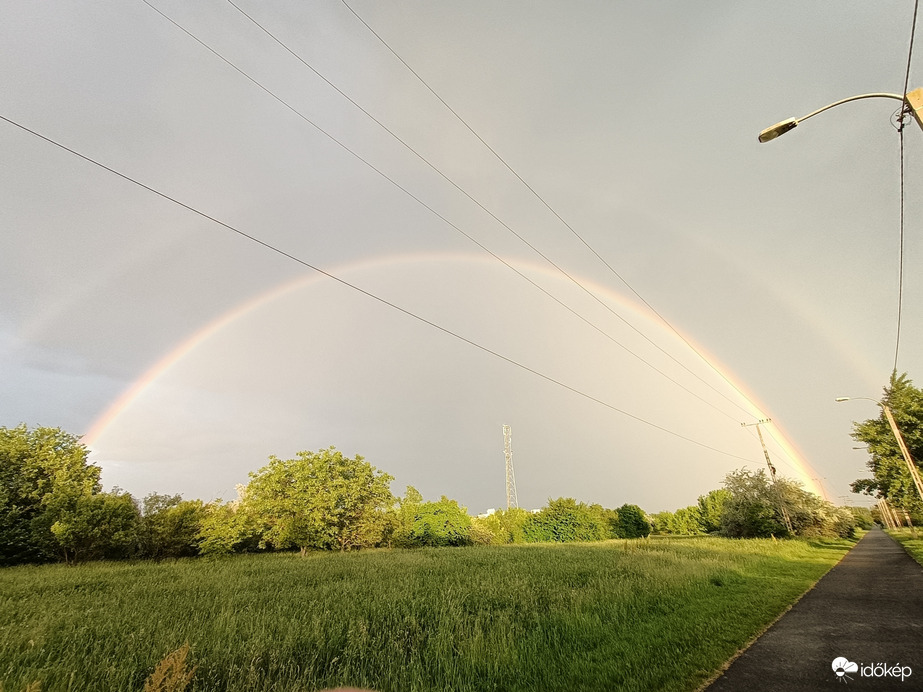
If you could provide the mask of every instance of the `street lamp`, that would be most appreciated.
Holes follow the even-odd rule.
[[[770,141],[795,128],[799,123],[820,113],[845,103],[858,100],[872,98],[886,98],[901,101],[904,105],[904,112],[912,113],[919,125],[923,130],[923,87],[902,95],[890,93],[872,93],[859,95],[837,101],[812,112],[800,118],[791,118],[780,122],[760,132],[758,139],[762,143]]]
[[[841,402],[855,400],[869,400],[881,407],[892,431],[897,441],[902,454],[919,495],[923,500],[923,481],[920,476],[918,470],[911,457],[889,406],[883,402],[867,397],[837,397],[834,401]]]

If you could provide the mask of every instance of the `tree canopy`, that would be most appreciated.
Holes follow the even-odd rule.
[[[923,506],[896,440],[882,409],[878,417],[854,423],[852,438],[867,446],[869,454],[867,465],[872,474],[872,478],[858,479],[852,483],[852,491],[886,499],[893,504],[916,514],[923,514]],[[907,374],[898,375],[893,373],[883,395],[881,402],[890,408],[912,458],[919,467],[919,460],[923,459],[923,390],[914,387]]]
[[[738,538],[783,537],[793,533],[800,536],[817,536],[822,535],[848,537],[853,535],[855,527],[855,518],[849,510],[843,507],[836,507],[829,502],[804,489],[799,482],[781,477],[771,480],[762,468],[757,473],[744,468],[727,474],[724,483],[728,496],[724,501],[721,516],[721,534]],[[786,512],[791,522],[792,532],[788,530],[784,519]]]
[[[251,480],[244,495],[244,503],[264,526],[263,541],[278,548],[297,547],[304,551],[310,548],[345,550],[374,545],[380,541],[387,525],[386,513],[396,501],[390,491],[392,476],[378,470],[358,455],[354,458],[347,457],[333,447],[315,452],[299,451],[295,458],[283,460],[271,455],[269,464],[250,474]]]
[[[77,541],[74,512],[81,513],[89,508],[84,498],[100,493],[100,469],[87,462],[88,449],[80,443],[79,438],[58,428],[40,427],[29,429],[24,425],[13,428],[0,427],[0,564],[51,559],[59,555],[63,544],[57,539],[67,537],[67,541]],[[52,527],[61,520],[57,532],[53,532]]]

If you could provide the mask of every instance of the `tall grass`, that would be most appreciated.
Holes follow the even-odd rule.
[[[396,692],[444,690],[693,690],[816,581],[852,544],[847,541],[740,541],[703,537],[601,542],[596,544],[451,548],[312,555],[304,559],[292,554],[245,555],[219,560],[183,560],[161,563],[101,563],[0,569],[0,681],[11,691],[40,680],[43,690],[141,690],[162,656],[188,641],[188,664],[197,667],[188,690],[292,691],[349,685]]]

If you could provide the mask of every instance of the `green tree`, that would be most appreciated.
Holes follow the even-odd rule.
[[[0,427],[0,564],[13,564],[21,562],[54,559],[58,554],[59,546],[50,528],[57,519],[53,507],[65,507],[65,497],[97,494],[100,490],[100,469],[87,462],[88,449],[80,443],[79,438],[58,428],[38,427],[30,430],[24,424],[14,428]]]
[[[407,486],[404,497],[399,499],[393,513],[391,539],[391,543],[398,547],[409,547],[413,546],[412,532],[414,523],[420,506],[424,501],[422,496],[418,490],[412,486]]]
[[[780,537],[788,535],[782,512],[782,499],[763,470],[755,472],[745,469],[740,469],[726,475],[724,485],[731,496],[725,501],[721,518],[721,530],[724,535],[740,538],[766,537],[773,536]]]
[[[742,469],[728,474],[725,479],[725,487],[731,495],[725,502],[722,514],[722,533],[727,536],[744,538],[773,536],[782,537],[790,535],[784,520],[783,508],[789,517],[794,535],[805,536],[833,536],[848,537],[853,535],[855,528],[855,518],[847,508],[837,507],[816,495],[805,490],[799,482],[780,477],[772,482],[761,468],[757,473]]]
[[[674,517],[673,512],[667,511],[662,511],[648,516],[652,527],[652,533],[659,535],[668,535],[673,533],[674,521]]]
[[[215,556],[241,552],[254,552],[260,549],[264,527],[258,521],[246,503],[246,486],[237,485],[238,499],[227,502],[217,501],[207,504],[203,507],[199,531],[196,540],[201,555]]]
[[[471,519],[467,512],[467,508],[460,506],[457,501],[444,496],[437,502],[425,502],[419,505],[416,512],[410,535],[410,541],[412,545],[423,546],[458,546],[471,544],[470,537]]]
[[[525,542],[524,531],[524,526],[531,514],[525,509],[516,507],[505,510],[497,510],[496,514],[501,530],[500,536],[503,543],[521,543]]]
[[[247,487],[245,503],[264,527],[263,540],[276,548],[299,547],[303,553],[309,548],[346,550],[380,544],[388,523],[387,512],[395,502],[389,488],[393,477],[376,469],[359,455],[351,459],[332,447],[317,452],[300,451],[294,459],[283,460],[271,455],[269,464],[258,471],[250,474],[251,480]]]
[[[471,535],[472,542],[482,544],[502,545],[525,542],[524,527],[531,514],[527,510],[520,508],[511,508],[507,510],[498,509],[486,517],[477,517],[472,520]]]
[[[852,491],[887,499],[890,503],[908,511],[917,516],[923,515],[923,506],[899,448],[898,444],[882,410],[878,417],[854,423],[852,438],[868,446],[869,458],[867,465],[872,474],[872,478],[858,479],[852,483]],[[923,458],[923,390],[914,387],[906,373],[899,376],[893,372],[881,402],[890,408],[912,458],[918,464]]]
[[[528,542],[562,542],[603,540],[611,536],[609,521],[602,507],[598,505],[587,505],[572,498],[559,498],[548,502],[547,506],[539,512],[529,516],[523,526],[524,539]]]
[[[123,558],[131,556],[136,545],[139,513],[131,494],[114,489],[112,493],[86,493],[59,491],[53,494],[50,509],[55,519],[50,528],[59,554],[65,562],[73,562],[105,558]]]
[[[697,503],[701,528],[706,533],[711,533],[718,532],[721,528],[721,517],[725,504],[730,497],[730,493],[725,489],[717,489],[709,492],[705,495],[700,496]]]
[[[205,512],[203,503],[199,500],[186,501],[179,495],[172,496],[150,493],[140,504],[140,519],[138,525],[138,539],[141,556],[157,559],[187,557],[198,555],[198,544]]]
[[[652,527],[645,513],[639,506],[632,504],[626,504],[618,508],[617,512],[618,516],[618,537],[627,538],[638,538],[648,536],[651,532]]]

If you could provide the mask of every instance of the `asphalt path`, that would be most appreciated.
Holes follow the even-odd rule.
[[[797,603],[761,636],[708,688],[708,692],[766,691],[797,692],[829,689],[882,691],[897,690],[923,690],[923,569],[898,544],[880,529],[873,529]],[[841,658],[839,673],[833,669],[833,662]]]

